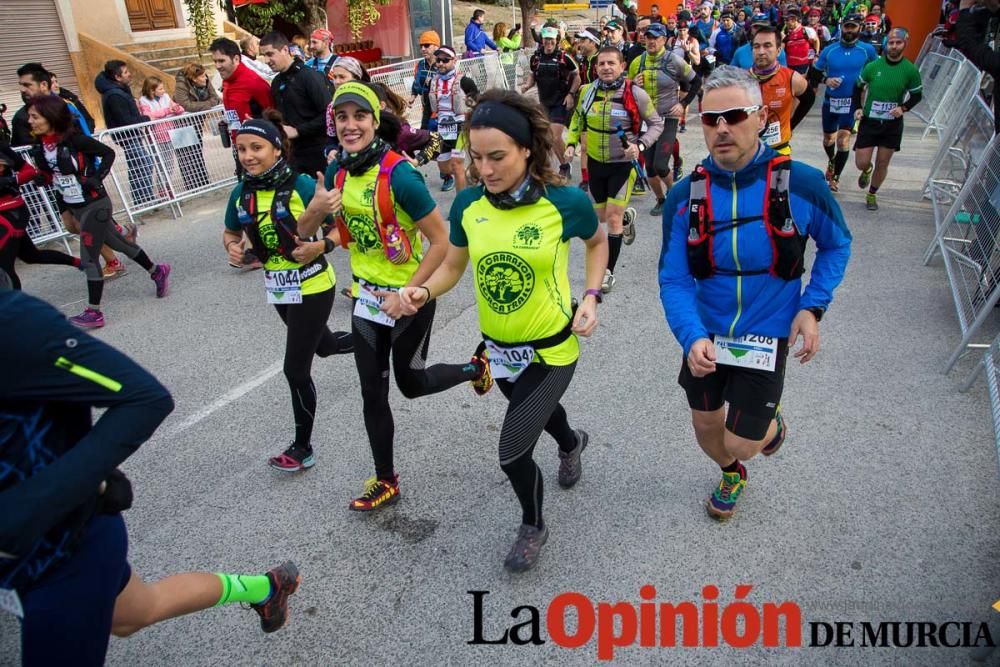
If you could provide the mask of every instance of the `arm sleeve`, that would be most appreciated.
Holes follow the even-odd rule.
[[[391,187],[397,204],[413,221],[417,221],[425,217],[435,210],[436,203],[430,194],[422,177],[409,163],[401,163],[393,170],[390,180]]]
[[[646,131],[638,138],[644,146],[652,146],[662,133],[664,126],[664,120],[657,112],[655,106],[648,94],[642,87],[633,84],[632,90],[640,115],[645,122],[647,127]]]
[[[800,308],[819,307],[824,309],[828,308],[833,298],[833,292],[843,279],[850,255],[852,236],[848,229],[839,205],[827,188],[821,187],[825,181],[821,172],[801,163],[792,163],[791,182],[797,184],[793,195],[801,193],[804,206],[810,213],[806,231],[816,244],[817,249],[808,284],[800,300]]]
[[[449,242],[457,247],[468,247],[468,239],[462,224],[463,217],[466,210],[470,205],[482,196],[483,191],[481,186],[464,189],[455,199],[449,212]]]
[[[43,302],[21,294],[3,298],[6,307],[0,308],[0,330],[4,339],[1,353],[6,379],[0,385],[0,401],[59,402],[107,408],[91,430],[61,457],[37,473],[0,493],[0,507],[18,507],[18,512],[0,512],[0,550],[16,555],[23,554],[71,510],[93,497],[101,481],[152,436],[154,432],[174,407],[170,394],[154,377],[122,353],[76,328],[59,312]]]
[[[697,97],[702,85],[702,79],[696,72],[694,78],[690,81],[687,95],[679,102],[686,107],[691,105]]]
[[[1000,77],[1000,53],[990,48],[985,37],[987,26],[990,19],[989,11],[973,11],[964,10],[959,13],[959,17],[956,27],[956,36],[957,48],[976,66],[990,74],[995,78]]]
[[[242,227],[238,219],[237,210],[237,204],[240,199],[242,191],[242,184],[237,184],[230,196],[224,212],[224,224],[226,229],[235,233],[242,233]]]
[[[599,222],[589,196],[576,187],[550,187],[547,197],[560,212],[563,223],[562,241],[567,241],[573,237],[577,237],[586,240],[592,237],[598,230]]]
[[[696,283],[689,269],[686,250],[688,227],[688,207],[689,187],[675,187],[669,192],[664,207],[662,245],[658,274],[661,301],[669,327],[682,348],[685,358],[695,340],[709,337],[709,333],[705,327],[698,312],[696,297]]]

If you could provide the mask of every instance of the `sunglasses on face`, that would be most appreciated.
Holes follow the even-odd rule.
[[[760,110],[760,104],[748,107],[733,108],[720,111],[706,112],[701,112],[700,115],[703,125],[710,127],[718,126],[720,119],[725,121],[727,125],[733,125],[741,123],[747,120],[753,112]]]
[[[448,63],[452,61],[452,59],[450,58],[445,58],[439,57],[435,59],[437,63]]]
[[[429,48],[435,45],[431,44],[419,44],[420,48]]]

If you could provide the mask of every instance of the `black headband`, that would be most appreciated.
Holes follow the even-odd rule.
[[[253,119],[244,122],[241,127],[237,132],[237,136],[243,134],[252,134],[268,141],[281,150],[282,146],[281,136],[275,125],[266,120],[257,119]]]
[[[532,148],[533,142],[533,135],[530,122],[526,116],[517,110],[502,103],[494,101],[486,101],[478,104],[475,108],[470,121],[470,128],[495,128],[510,136],[516,143],[525,148]]]

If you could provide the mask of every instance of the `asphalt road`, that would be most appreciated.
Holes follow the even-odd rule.
[[[150,216],[139,239],[155,260],[173,263],[172,293],[158,302],[152,284],[137,267],[105,289],[106,327],[95,335],[124,350],[156,374],[173,393],[178,407],[157,433],[124,467],[135,485],[136,505],[128,514],[131,564],[148,580],[187,569],[257,573],[287,558],[297,561],[304,577],[286,628],[271,637],[259,632],[256,615],[232,605],[160,624],[125,640],[111,639],[109,665],[589,664],[597,659],[597,636],[578,649],[559,648],[546,627],[546,608],[559,593],[579,592],[596,602],[640,604],[640,587],[653,585],[657,602],[693,601],[702,612],[704,585],[719,587],[719,615],[734,599],[737,585],[751,585],[750,605],[794,601],[801,609],[802,644],[809,644],[810,622],[851,621],[859,644],[862,621],[987,621],[999,596],[997,462],[984,382],[962,395],[957,388],[973,362],[965,359],[950,377],[940,369],[959,332],[944,271],[920,263],[933,229],[930,206],[919,194],[937,140],[921,141],[919,122],[909,122],[904,145],[881,192],[879,213],[867,212],[850,164],[839,199],[856,241],[846,279],[822,325],[822,351],[812,364],[789,367],[783,404],[790,435],[779,456],[749,462],[749,487],[733,520],[722,526],[708,518],[701,504],[719,480],[719,470],[697,448],[677,374],[682,355],[665,324],[655,275],[662,233],[649,196],[639,199],[638,241],[621,254],[618,286],[601,307],[598,333],[585,342],[577,373],[564,401],[573,425],[591,432],[582,481],[571,491],[558,489],[556,445],[544,435],[535,453],[546,477],[546,515],[552,534],[535,571],[512,577],[501,566],[520,519],[516,499],[497,463],[497,437],[506,402],[498,391],[479,399],[467,386],[411,402],[392,390],[403,497],[398,505],[368,516],[346,510],[372,469],[352,358],[317,360],[313,373],[320,397],[315,437],[317,467],[299,476],[277,473],[265,465],[291,438],[289,395],[280,371],[285,328],[263,300],[259,273],[241,275],[228,269],[221,249],[222,193],[184,205],[184,217]],[[626,648],[613,655],[627,664],[966,664],[970,653],[965,648],[764,648],[760,642],[749,648]],[[429,361],[467,360],[479,333],[469,276],[440,301]],[[74,314],[83,308],[84,279],[64,267],[21,267],[25,289]],[[474,645],[474,591],[490,591],[483,599],[483,639],[496,640],[510,625],[530,619],[522,605],[538,607],[543,645]],[[816,114],[796,132],[795,158],[825,166]],[[7,614],[0,617],[0,664],[18,663],[17,622]],[[681,136],[688,167],[705,154],[699,126]],[[575,291],[582,291],[582,243],[575,247],[571,271]],[[332,327],[348,327],[349,303],[338,297]],[[454,196],[437,192],[438,177],[427,178],[445,213]],[[342,282],[350,275],[346,253],[332,259]]]

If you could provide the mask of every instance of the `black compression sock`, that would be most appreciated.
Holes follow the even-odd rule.
[[[152,272],[155,268],[155,266],[143,249],[132,259],[144,269],[148,272]]]
[[[824,144],[824,149],[830,161],[834,160],[836,149],[836,143],[828,145]]]
[[[728,466],[720,466],[720,467],[724,473],[728,473],[739,472],[741,478],[746,479],[747,477],[747,472],[744,465],[737,459],[733,463]]]
[[[103,280],[97,280],[95,281],[87,280],[88,296],[88,303],[93,306],[99,305],[101,302],[103,292],[104,282]]]
[[[850,150],[838,150],[835,159],[835,173],[838,178],[842,173],[849,159]]]
[[[869,194],[876,194],[880,186],[870,185],[869,190]]]
[[[613,273],[622,248],[622,234],[608,234],[609,250],[609,256],[607,268]]]

